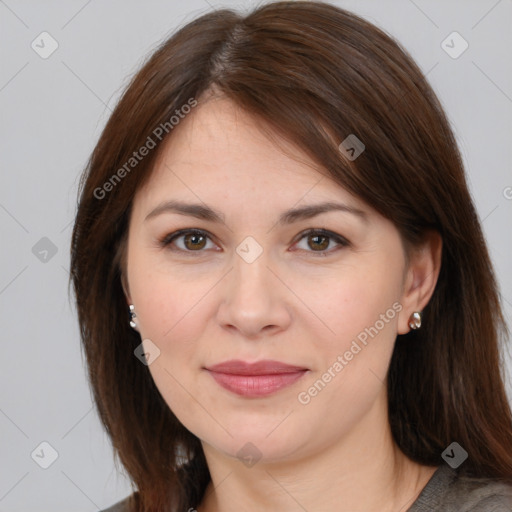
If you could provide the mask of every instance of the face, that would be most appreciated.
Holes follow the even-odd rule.
[[[224,98],[202,102],[175,130],[161,153],[148,184],[136,193],[130,221],[126,263],[127,301],[134,304],[138,328],[146,349],[161,351],[148,368],[162,396],[182,424],[211,448],[234,457],[250,441],[265,460],[291,460],[323,449],[340,441],[379,405],[385,411],[385,377],[400,322],[406,272],[405,254],[398,231],[388,220],[314,168],[314,163],[297,149],[281,140],[280,148],[257,129],[253,119]],[[271,359],[300,369],[270,367],[251,370],[259,376],[240,375],[244,370],[209,371],[213,365],[236,359],[249,363]],[[168,206],[170,201],[212,209],[221,218],[176,210]],[[312,216],[284,213],[328,202],[341,207]]]

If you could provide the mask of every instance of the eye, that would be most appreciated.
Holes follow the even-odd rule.
[[[307,249],[301,248],[303,250],[314,253],[319,256],[325,256],[329,253],[336,251],[338,249],[327,249],[331,245],[331,241],[334,241],[338,246],[345,247],[349,245],[349,242],[342,236],[332,232],[322,229],[310,229],[300,234],[299,242],[306,238],[307,247],[313,248],[312,252]]]
[[[162,247],[167,247],[171,250],[185,252],[190,254],[194,252],[199,253],[204,252],[203,249],[212,247],[207,247],[207,243],[211,238],[210,234],[203,230],[195,229],[182,229],[166,236],[159,242]],[[313,250],[299,248],[307,252],[311,252],[319,256],[325,256],[336,249],[328,249],[333,240],[338,246],[345,247],[351,244],[341,235],[322,229],[309,229],[299,235],[299,242],[306,238],[308,247],[313,248]],[[177,241],[182,241],[182,244],[178,244]],[[298,241],[293,244],[297,245]]]
[[[175,241],[182,239],[184,245],[176,244],[178,248],[170,247],[170,249],[189,253],[196,252],[200,253],[207,246],[206,241],[211,238],[208,233],[202,230],[194,229],[184,229],[168,235],[161,240],[159,244],[163,247],[167,247],[175,243]]]

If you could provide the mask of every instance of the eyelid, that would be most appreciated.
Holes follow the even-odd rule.
[[[308,235],[316,235],[325,236],[336,242],[340,247],[346,247],[351,245],[347,239],[341,235],[332,231],[322,228],[308,228],[297,235],[292,243],[295,245]],[[202,236],[204,236],[213,242],[216,238],[205,229],[193,228],[184,228],[168,234],[161,239],[159,239],[159,245],[164,248],[169,248],[168,246],[177,239],[188,234],[196,234]],[[304,251],[317,256],[325,256],[338,250],[336,248],[322,251]],[[203,250],[191,251],[180,249],[169,249],[171,250],[192,255],[196,252],[198,256],[206,251]]]
[[[339,234],[324,228],[308,228],[297,235],[292,245],[294,245],[301,241],[301,240],[309,235],[317,235],[324,236],[332,240],[337,243],[340,247],[323,251],[304,251],[313,255],[322,256],[327,256],[327,255],[337,251],[341,247],[349,247],[350,243],[346,238]]]

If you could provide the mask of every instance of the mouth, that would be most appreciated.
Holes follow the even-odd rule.
[[[225,389],[240,396],[249,397],[262,397],[271,395],[286,387],[290,386],[304,376],[310,369],[276,361],[265,360],[254,363],[249,363],[238,360],[232,360],[205,368],[219,385]]]

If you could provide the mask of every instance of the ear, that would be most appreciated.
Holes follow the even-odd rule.
[[[128,236],[127,232],[125,232],[120,242],[115,255],[114,260],[117,267],[119,271],[122,288],[128,305],[132,303],[128,282],[127,275],[127,246]]]
[[[133,303],[132,302],[127,279],[124,271],[122,271],[121,274],[121,282],[125,297],[128,305]]]
[[[442,237],[436,230],[428,230],[424,235],[421,245],[412,249],[409,258],[409,263],[405,273],[403,293],[401,303],[403,307],[398,320],[398,334],[407,334],[410,330],[409,324],[409,319],[412,313],[416,311],[422,311],[428,303],[434,291],[438,278],[441,266],[442,246]]]

